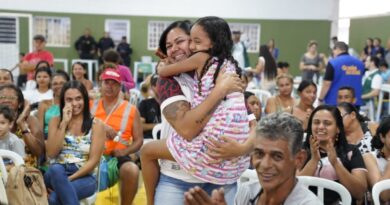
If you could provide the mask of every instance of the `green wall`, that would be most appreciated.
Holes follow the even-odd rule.
[[[244,19],[225,19],[230,22],[247,23],[259,23],[261,26],[261,35],[260,39],[262,44],[266,43],[269,39],[274,38],[276,42],[276,46],[280,49],[280,54],[279,59],[290,63],[291,67],[291,71],[294,75],[299,73],[298,68],[299,61],[302,55],[306,50],[307,43],[311,40],[317,40],[319,43],[319,52],[327,52],[330,33],[330,28],[331,22],[324,20],[278,20]],[[181,18],[171,17],[127,16],[99,15],[60,13],[32,12],[19,12],[22,13],[30,13],[34,16],[58,16],[71,18],[71,39],[72,45],[68,48],[48,47],[47,49],[54,53],[55,58],[69,58],[67,59],[79,58],[74,48],[73,44],[82,33],[86,27],[91,28],[94,37],[97,41],[103,35],[104,29],[104,23],[105,19],[128,19],[131,23],[131,45],[133,49],[132,62],[139,60],[142,55],[149,55],[154,57],[154,51],[147,50],[147,26],[149,20],[163,20],[171,21],[185,19],[185,17]],[[20,21],[21,41],[21,52],[26,52],[28,47],[27,42],[28,36],[27,28],[28,26],[26,18]],[[249,53],[251,66],[256,66],[258,53]],[[17,13],[19,11],[11,11]]]
[[[390,29],[389,25],[390,21],[390,16],[382,16],[380,17],[361,18],[355,19],[351,19],[350,24],[350,28],[349,41],[350,47],[354,48],[357,52],[361,53],[365,45],[365,42],[368,37],[373,37],[371,38],[377,37],[381,38],[382,42],[382,46],[386,47],[386,42],[390,35]]]

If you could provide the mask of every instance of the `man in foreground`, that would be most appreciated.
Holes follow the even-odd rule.
[[[288,113],[274,113],[263,118],[257,126],[255,142],[251,160],[258,176],[259,182],[245,183],[240,186],[236,195],[235,205],[266,205],[281,204],[288,205],[307,204],[313,205],[322,204],[316,196],[302,184],[299,181],[296,177],[296,170],[302,166],[306,158],[305,152],[301,149],[303,134],[303,129],[299,120]],[[214,191],[210,198],[200,187],[195,187],[185,193],[185,205],[225,205],[224,194],[222,189]]]

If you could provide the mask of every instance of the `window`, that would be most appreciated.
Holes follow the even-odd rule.
[[[156,50],[158,47],[160,37],[163,31],[169,26],[171,22],[169,21],[149,21],[148,24],[148,50]]]
[[[19,56],[18,58],[19,50],[19,30],[17,25],[19,25],[18,21],[19,22],[17,17],[12,17],[2,16],[0,19],[0,68],[8,68],[10,69],[14,67],[17,62],[19,62]],[[13,72],[14,75],[18,75],[18,69]]]
[[[47,46],[56,47],[69,47],[70,45],[70,28],[71,21],[69,17],[55,17],[39,16],[35,16],[34,19],[33,25],[34,35],[40,34],[44,36],[45,36],[47,42],[46,44]]]
[[[229,23],[229,24],[231,31],[241,31],[241,39],[245,44],[247,48],[247,52],[253,53],[257,53],[259,52],[260,42],[260,31],[261,29],[260,24],[255,24],[237,23]]]
[[[130,43],[130,21],[128,20],[107,19],[106,19],[105,22],[105,31],[108,32],[109,32],[109,36],[113,39],[115,45],[118,45],[120,42],[123,36],[126,36],[127,38],[127,42]]]
[[[0,43],[9,44],[15,44],[17,41],[16,36],[17,32],[16,27],[16,18],[8,17],[0,17]]]

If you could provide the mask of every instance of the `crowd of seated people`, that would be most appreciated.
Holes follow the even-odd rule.
[[[334,191],[326,190],[323,203],[316,198],[317,189],[306,189],[297,176],[312,176],[334,181],[345,187],[351,195],[353,204],[369,204],[371,188],[379,181],[390,178],[390,168],[386,165],[390,154],[389,129],[389,117],[384,117],[377,123],[365,113],[364,107],[370,102],[376,103],[382,84],[389,82],[386,58],[388,51],[378,46],[380,39],[368,44],[362,53],[361,60],[348,55],[348,44],[336,41],[331,58],[317,52],[318,42],[311,40],[299,64],[303,79],[297,83],[289,72],[289,64],[285,62],[276,63],[270,48],[265,45],[260,47],[260,56],[255,68],[247,67],[241,70],[232,55],[232,34],[225,20],[217,17],[203,17],[193,23],[186,21],[175,21],[164,30],[159,43],[160,61],[154,74],[140,86],[143,100],[132,104],[129,100],[129,89],[137,89],[130,70],[123,62],[119,53],[112,49],[101,50],[102,65],[97,74],[97,84],[88,79],[86,66],[79,62],[73,64],[70,73],[53,68],[53,63],[33,53],[34,60],[25,59],[23,68],[28,68],[30,85],[26,88],[16,86],[15,77],[8,69],[0,69],[0,148],[14,151],[23,158],[26,165],[40,169],[48,192],[48,204],[76,204],[95,193],[98,181],[94,173],[99,164],[105,161],[115,161],[113,168],[116,178],[114,183],[119,182],[120,204],[132,204],[137,193],[141,167],[148,204],[286,204],[337,204],[342,199]],[[257,183],[236,185],[239,178],[248,167],[256,171],[258,179]],[[151,139],[153,127],[162,123],[158,141],[144,142],[144,138]],[[257,90],[268,91],[271,96],[266,100],[257,95]],[[45,39],[38,36],[35,40],[43,44],[36,45],[38,50],[44,50]],[[381,201],[390,201],[390,191],[381,194]],[[140,155],[141,165],[137,165],[131,155]],[[323,70],[324,82],[319,80]]]

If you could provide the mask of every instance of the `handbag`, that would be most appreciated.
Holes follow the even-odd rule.
[[[7,180],[6,188],[6,192],[8,197],[9,204],[16,205],[24,205],[28,204],[35,205],[46,205],[48,204],[46,188],[44,182],[43,177],[40,171],[33,167],[28,167],[24,165],[20,165],[12,168],[9,173]]]
[[[8,205],[8,202],[6,192],[4,185],[4,183],[1,176],[1,170],[0,173],[0,205]]]

